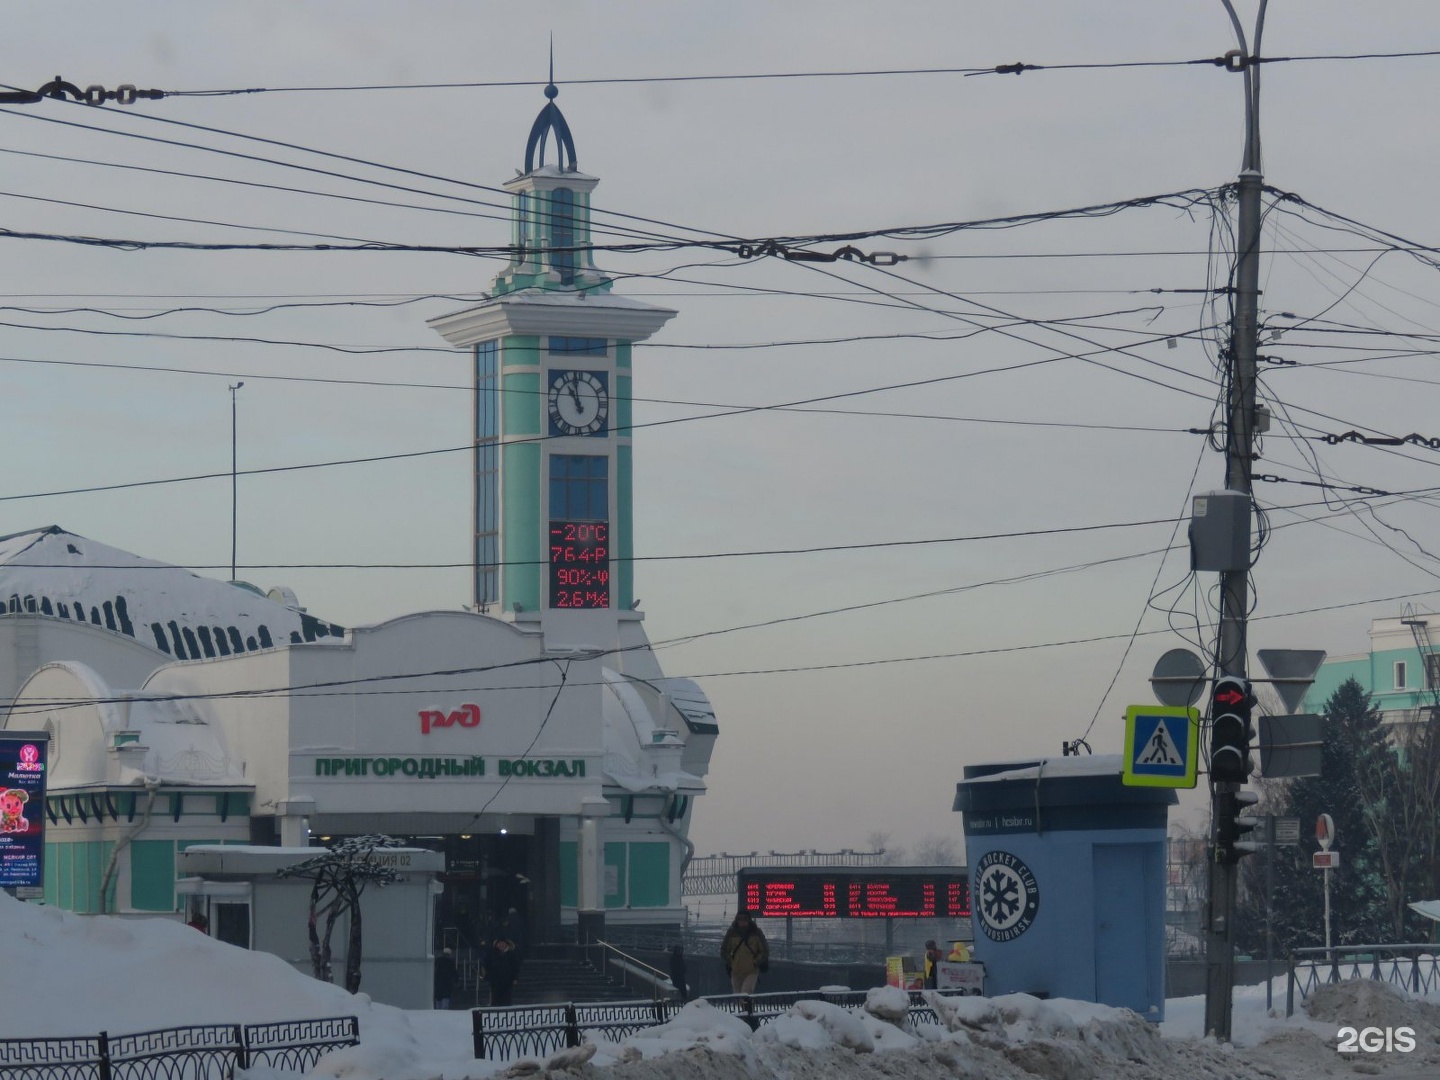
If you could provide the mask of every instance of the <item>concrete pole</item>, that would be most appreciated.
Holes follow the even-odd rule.
[[[1238,185],[1238,229],[1233,313],[1229,351],[1226,444],[1226,490],[1252,494],[1258,340],[1259,260],[1262,187],[1259,115],[1260,66],[1253,62],[1242,26],[1230,0],[1221,0],[1233,25],[1240,47],[1236,66],[1227,66],[1244,78],[1245,139]],[[1211,859],[1207,910],[1205,1031],[1226,1042],[1231,1038],[1234,971],[1234,919],[1239,868],[1229,859]],[[1221,576],[1220,623],[1216,662],[1219,674],[1247,678],[1248,568],[1223,572]],[[1218,849],[1215,825],[1223,803],[1242,786],[1235,782],[1212,783],[1212,853]],[[1254,58],[1260,55],[1267,0],[1259,0],[1253,37]]]
[[[1327,867],[1322,870],[1324,890],[1324,928],[1326,955],[1327,962],[1333,962],[1333,957],[1331,951],[1332,945],[1331,922],[1331,869]]]
[[[238,458],[237,391],[244,386],[244,381],[228,386],[232,399],[232,539],[231,582],[236,580],[238,541]]]
[[[1230,351],[1226,478],[1226,489],[1250,495],[1252,491],[1258,338],[1258,293],[1262,176],[1258,170],[1246,168],[1239,176],[1239,243]],[[1224,1042],[1230,1039],[1234,972],[1234,918],[1238,877],[1238,866],[1227,860],[1212,860],[1207,935],[1207,986],[1205,1030]],[[1221,611],[1217,663],[1220,674],[1247,678],[1248,569],[1221,573]],[[1223,796],[1239,790],[1240,784],[1226,781],[1212,786],[1212,830]]]

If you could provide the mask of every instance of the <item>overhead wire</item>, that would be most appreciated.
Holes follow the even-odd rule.
[[[1008,63],[974,66],[946,66],[824,69],[808,71],[693,73],[678,75],[645,75],[572,77],[560,81],[566,86],[637,85],[854,78],[864,79],[946,75],[975,76],[1067,71],[1114,71],[1192,67],[1226,67],[1232,62],[1226,57],[1209,56],[1161,60],[1063,62],[1046,64]],[[546,86],[546,80],[516,79],[512,80],[461,80],[365,84],[331,84],[165,90],[157,92],[164,98],[206,98],[271,94],[298,94],[525,88]],[[1246,65],[1430,58],[1440,56],[1437,50],[1409,50],[1393,52],[1337,53],[1286,56],[1246,56],[1241,59]],[[24,88],[6,85],[9,90],[20,91]]]
[[[318,697],[342,695],[360,697],[433,692],[433,688],[378,689],[373,684],[487,674],[496,671],[553,663],[557,658],[542,655],[502,663],[325,680],[320,682],[223,691],[158,694],[145,692],[124,695],[17,700],[11,707],[13,715],[25,715],[59,709],[90,707],[105,704],[156,701],[206,701],[267,698],[279,696]],[[857,661],[689,673],[675,678],[702,679],[863,669],[909,663],[1009,655],[1046,649],[1129,639],[1128,632],[1021,644]],[[1277,613],[1255,615],[1255,621],[1280,619],[1440,595],[1440,587],[1357,601],[1340,602]],[[650,649],[648,643],[594,651],[583,659],[594,661],[625,653]],[[543,683],[534,685],[506,685],[507,690],[553,689],[553,684]],[[1172,633],[1168,627],[1140,632],[1140,637]],[[571,683],[575,686],[604,685],[603,681]],[[485,689],[484,686],[456,688],[461,691]]]
[[[462,188],[501,196],[506,202],[496,203],[400,185],[306,165],[128,131],[81,123],[0,107],[0,114],[19,116],[107,134],[218,154],[384,188],[421,194],[431,197],[472,202],[510,214],[511,193],[504,188],[449,177],[261,136],[143,113],[125,112],[105,114],[158,124],[265,145],[415,178],[452,184]],[[708,230],[674,224],[643,216],[591,207],[592,228],[599,233],[653,238],[676,237],[676,232],[659,233],[629,225],[605,225],[605,220],[610,218],[684,232],[689,232],[724,239],[739,239]],[[62,106],[86,109],[91,107],[73,102],[59,102]]]
[[[1181,524],[1189,520],[1184,510],[1189,504],[1201,466],[1205,459],[1203,447],[1199,453],[1182,501],[1182,509],[1175,519],[1169,539],[1162,553],[1150,585],[1146,599],[1140,610],[1129,638],[1115,667],[1108,686],[1100,696],[1095,710],[1079,741],[1083,742],[1088,738],[1117,683],[1137,639],[1156,594],[1156,588],[1164,568],[1168,552],[1173,546]]]

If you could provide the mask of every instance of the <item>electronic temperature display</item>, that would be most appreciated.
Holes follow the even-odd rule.
[[[840,918],[969,918],[971,911],[968,871],[961,867],[877,867],[853,868],[740,869],[737,874],[740,906],[750,909],[757,917]]]
[[[600,609],[610,607],[608,523],[591,521],[551,521],[549,529],[549,601],[552,608]]]

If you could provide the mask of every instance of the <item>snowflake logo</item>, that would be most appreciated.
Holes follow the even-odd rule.
[[[1038,911],[1039,899],[1038,885],[1033,874],[1022,860],[1007,851],[990,851],[980,859],[975,872],[980,926],[988,938],[998,942],[1010,941],[1024,933],[1032,923]]]
[[[996,925],[1002,925],[1010,921],[1020,907],[1020,883],[1018,877],[998,866],[982,883],[982,902],[987,920]]]

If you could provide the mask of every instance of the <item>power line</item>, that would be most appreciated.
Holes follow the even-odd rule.
[[[1209,57],[1163,60],[1067,62],[1045,64],[1011,63],[965,67],[907,67],[868,69],[830,69],[806,71],[739,72],[675,75],[578,77],[562,80],[564,86],[674,84],[706,82],[786,81],[813,79],[904,77],[947,75],[971,76],[1048,71],[1114,71],[1201,66],[1229,68],[1236,64],[1246,65],[1440,57],[1440,51],[1418,50],[1398,52],[1277,56]],[[516,80],[450,81],[417,83],[345,84],[146,91],[146,97],[165,98],[245,96],[265,94],[487,89],[543,87],[547,80]],[[12,91],[23,93],[18,87],[7,87]]]
[[[782,556],[918,547],[1084,533],[1175,524],[1175,519],[1151,519],[1136,521],[974,534],[958,536],[823,545],[795,548],[778,548],[671,555],[633,556],[610,555],[610,562],[622,563],[683,561]],[[239,567],[245,569],[369,569],[426,568],[450,569],[470,567],[472,562],[439,564],[249,564]],[[134,567],[128,564],[107,564],[85,563],[85,569],[141,569],[172,570],[172,566]],[[505,560],[492,564],[501,567],[548,565],[547,559]],[[16,561],[0,562],[0,567],[55,568],[47,564],[28,564]],[[227,569],[229,563],[212,566],[198,564],[187,569]]]
[[[205,693],[139,694],[120,697],[73,698],[18,701],[11,706],[12,713],[20,715],[54,709],[75,708],[120,702],[236,700],[281,696],[318,697],[339,695],[364,696],[433,693],[433,689],[348,689],[372,684],[481,674],[554,662],[556,657],[540,656],[498,664],[389,674],[242,690]],[[695,679],[738,677],[855,669],[911,663],[1014,654],[1038,650],[1131,639],[1131,632],[987,648],[857,661],[695,673],[673,677]],[[1415,599],[1440,594],[1440,588],[1389,596],[1317,606],[1280,613],[1251,615],[1252,621],[1271,620]],[[663,642],[594,651],[579,659],[597,660],[634,651],[647,651]],[[538,684],[529,686],[507,685],[508,690],[553,689],[553,684]],[[1174,633],[1169,627],[1140,631],[1135,637]],[[609,685],[602,682],[571,682],[571,686]],[[477,687],[453,688],[458,692],[486,689]]]
[[[204,125],[145,114],[124,112],[119,114],[135,121],[167,125],[314,155],[323,158],[425,180],[431,180],[498,195],[507,200],[502,204],[480,203],[509,212],[510,192],[500,187],[455,179],[358,157]],[[463,197],[427,191],[324,169],[212,147],[189,143],[12,110],[0,109],[1,113],[97,132],[263,163],[389,189],[418,193],[437,198],[458,199]],[[738,239],[725,234],[591,206],[592,222],[597,216],[728,239]],[[643,231],[637,234],[633,226],[625,226],[630,235],[656,236],[653,232]],[[597,224],[592,226],[601,231],[615,232],[617,227]],[[74,103],[65,102],[75,107],[84,107]]]

